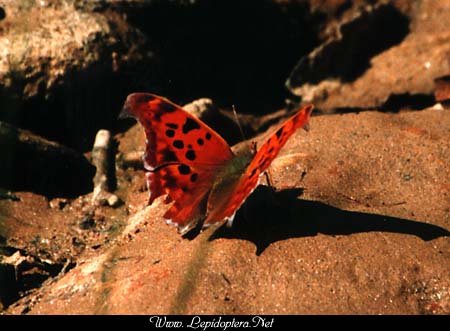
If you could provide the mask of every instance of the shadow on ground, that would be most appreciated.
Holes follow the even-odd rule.
[[[302,193],[302,189],[289,189],[274,193],[269,187],[259,186],[237,213],[233,226],[230,228],[225,225],[214,232],[210,239],[227,238],[245,239],[254,243],[257,248],[256,254],[260,255],[271,243],[291,238],[314,236],[320,233],[330,235],[347,235],[355,233],[371,232],[376,231],[414,235],[426,241],[450,235],[448,230],[438,226],[422,222],[374,214],[342,210],[319,202],[302,200],[297,197]]]

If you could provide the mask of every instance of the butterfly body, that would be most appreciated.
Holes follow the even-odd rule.
[[[123,110],[124,114],[134,116],[144,126],[146,137],[146,152],[144,158],[144,167],[146,171],[147,185],[150,191],[149,205],[160,196],[166,195],[165,203],[173,202],[164,216],[168,222],[177,226],[180,233],[185,233],[202,221],[204,227],[226,220],[232,221],[235,213],[259,183],[259,179],[291,135],[300,127],[305,127],[313,106],[305,107],[281,126],[261,147],[257,152],[248,145],[242,146],[237,152],[233,152],[223,138],[207,125],[167,99],[148,93],[133,93],[127,97]]]
[[[214,208],[218,209],[227,203],[228,199],[235,190],[239,181],[246,169],[252,161],[254,154],[248,145],[243,147],[246,147],[241,153],[237,154],[220,169],[214,181],[208,196],[208,207],[209,205],[207,216],[209,216]],[[209,222],[205,222],[205,225],[213,224],[222,221],[222,219],[214,218],[211,217]],[[234,218],[234,211],[231,215],[227,215],[222,218],[225,219],[231,224]]]
[[[254,152],[249,148],[251,147],[246,145],[237,153],[234,151],[236,154],[221,167],[218,170],[217,175],[215,178],[213,186],[221,186],[228,182],[232,182],[240,177],[251,162],[254,156]]]

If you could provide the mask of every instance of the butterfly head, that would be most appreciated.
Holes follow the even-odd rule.
[[[252,141],[253,142],[246,141],[242,141],[231,147],[232,150],[235,156],[240,158],[243,159],[247,159],[250,161],[256,153],[257,145],[256,147],[256,142]]]

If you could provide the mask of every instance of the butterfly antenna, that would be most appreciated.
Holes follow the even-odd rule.
[[[235,120],[235,121],[237,124],[239,128],[242,139],[244,142],[246,139],[246,138],[241,125],[235,109],[235,107],[236,106],[232,105],[233,112]]]

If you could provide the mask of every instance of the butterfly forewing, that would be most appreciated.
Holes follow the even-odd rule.
[[[129,95],[125,103],[124,110],[133,115],[139,120],[144,127],[147,135],[147,162],[150,167],[156,167],[165,163],[172,162],[178,162],[190,165],[193,164],[203,164],[220,165],[230,159],[233,155],[230,148],[225,140],[212,129],[197,118],[185,111],[181,107],[162,97],[147,93],[134,93]]]
[[[144,160],[147,182],[150,192],[149,205],[160,195],[168,194],[169,198],[165,201],[176,201],[166,213],[166,217],[179,226],[183,227],[187,224],[195,223],[193,219],[198,219],[199,214],[204,213],[204,200],[212,185],[213,179],[220,167],[234,156],[226,141],[208,126],[175,104],[164,98],[148,93],[133,93],[127,97],[124,107],[124,112],[136,117],[143,126],[146,134],[146,152]]]

